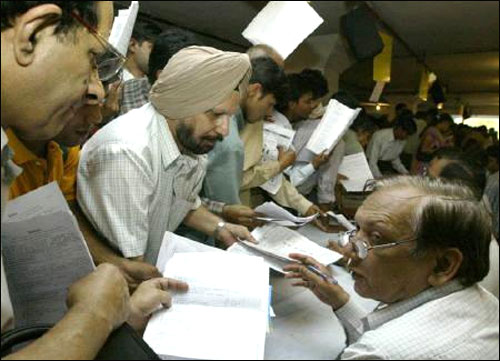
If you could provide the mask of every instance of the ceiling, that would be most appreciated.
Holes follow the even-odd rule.
[[[450,94],[461,95],[484,93],[489,95],[488,103],[491,103],[491,92],[495,95],[498,115],[499,60],[499,1],[370,1],[368,3],[383,21],[398,34],[417,56],[421,59],[435,72]],[[268,3],[265,1],[140,1],[140,16],[159,22],[186,28],[198,33],[207,44],[226,50],[244,51],[251,44],[240,35],[252,18]],[[417,62],[415,57],[399,42],[395,40],[390,82],[383,93],[417,93],[422,66]],[[311,36],[339,33],[339,18],[360,1],[311,1],[311,5],[325,21]],[[374,84],[372,77],[372,61],[357,62],[341,76],[343,86],[359,91],[371,92]],[[117,1],[118,5],[129,5],[129,1]]]

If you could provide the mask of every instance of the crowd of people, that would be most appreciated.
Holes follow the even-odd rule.
[[[455,124],[451,115],[433,108],[415,114],[404,104],[398,104],[393,121],[383,124],[363,109],[332,151],[314,154],[305,146],[325,113],[324,105],[332,98],[352,109],[360,107],[359,101],[344,90],[329,96],[329,84],[320,70],[306,68],[296,73],[285,73],[285,60],[267,45],[254,45],[246,53],[228,52],[206,46],[190,32],[173,28],[164,31],[152,24],[136,24],[126,58],[107,41],[113,21],[113,2],[79,1],[1,1],[2,36],[2,219],[6,202],[56,180],[76,219],[97,269],[68,288],[66,315],[49,332],[29,345],[11,354],[7,358],[93,359],[112,331],[126,321],[141,333],[153,311],[172,305],[170,291],[189,291],[186,283],[164,277],[155,266],[164,233],[170,231],[209,245],[225,248],[242,239],[257,243],[250,231],[264,223],[254,208],[269,199],[301,216],[343,211],[339,181],[346,177],[338,171],[344,156],[364,152],[376,182],[355,214],[357,231],[349,233],[347,244],[331,244],[332,248],[343,255],[358,294],[381,302],[369,315],[358,307],[340,285],[331,284],[308,269],[312,265],[329,274],[330,269],[305,255],[292,254],[287,275],[295,286],[308,288],[337,315],[348,336],[342,359],[378,358],[421,359],[498,359],[498,135],[484,127],[475,128]],[[2,332],[15,326],[2,257]],[[267,133],[269,124],[296,132],[289,148],[274,143]],[[327,217],[317,217],[313,224],[324,232],[333,231]]]

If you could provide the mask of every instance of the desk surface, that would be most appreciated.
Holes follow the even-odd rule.
[[[271,320],[271,333],[266,337],[265,359],[335,359],[345,347],[345,333],[341,324],[333,312],[331,308],[321,302],[307,289],[300,287],[293,287],[291,280],[285,279],[283,275],[273,271],[270,278],[273,289],[273,299],[272,304],[276,317]],[[353,280],[349,273],[343,268],[338,266],[331,266],[334,274],[340,284],[358,304],[370,311],[374,309],[378,302],[362,298],[353,291]],[[309,239],[314,240],[319,244],[325,245],[328,235],[319,233]],[[298,230],[304,234],[311,230],[306,229],[304,233]]]

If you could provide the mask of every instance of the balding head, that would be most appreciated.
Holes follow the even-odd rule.
[[[247,54],[248,54],[251,60],[261,57],[269,57],[272,59],[282,68],[284,67],[284,60],[282,56],[273,48],[267,45],[263,44],[259,44],[251,47],[247,50]]]

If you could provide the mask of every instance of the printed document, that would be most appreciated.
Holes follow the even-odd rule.
[[[16,326],[20,327],[43,323],[57,323],[67,310],[65,302],[68,286],[93,271],[94,265],[85,241],[78,227],[77,223],[56,183],[54,182],[18,198],[7,204],[6,219],[2,226],[2,251],[8,284],[16,321]]]
[[[113,25],[109,38],[109,42],[123,55],[126,57],[130,40],[134,27],[138,12],[139,6],[139,1],[132,1],[130,7],[127,9],[123,9],[118,11],[118,15],[114,18]]]
[[[188,282],[189,288],[188,293],[174,293],[171,309],[158,311],[154,314],[148,324],[144,334],[144,339],[161,358],[226,359],[263,359],[269,308],[269,271],[262,258],[233,254],[182,237],[166,231],[157,262],[158,269],[167,277]]]
[[[257,219],[263,220],[277,225],[294,227],[298,226],[302,226],[306,224],[311,222],[319,216],[319,214],[314,215],[306,217],[299,217],[295,216],[273,202],[266,202],[261,205],[255,208],[255,211],[264,215],[264,217],[258,217]]]
[[[188,282],[189,292],[173,294],[172,307],[154,314],[148,324],[144,334],[144,339],[161,358],[174,357],[201,359],[263,359],[268,320],[269,300],[269,271],[262,258],[252,257],[224,252],[193,252],[189,253],[175,253],[164,267],[164,276]]]
[[[325,112],[319,124],[314,131],[306,146],[306,148],[316,154],[320,154],[327,149],[329,154],[330,153],[352,124],[361,110],[361,108],[352,109],[346,106],[334,99],[331,99]]]
[[[273,48],[285,59],[319,26],[323,23],[323,20],[309,4],[307,1],[270,1],[256,16],[242,33],[242,36],[248,40],[254,45],[259,44],[266,44]]]
[[[343,185],[347,192],[363,192],[366,182],[374,179],[364,152],[360,152],[355,154],[344,156],[338,172],[349,178],[345,180],[340,180],[341,184]]]
[[[284,227],[272,225],[265,225],[267,226],[256,228],[252,233],[253,237],[258,240],[259,244],[253,244],[246,241],[242,241],[237,244],[230,247],[240,248],[232,252],[242,253],[241,248],[252,248],[250,254],[256,254],[260,253],[263,256],[269,267],[281,272],[284,265],[295,261],[289,258],[289,253],[301,253],[313,257],[319,262],[327,265],[335,262],[343,256],[326,248],[322,247],[306,238],[296,231]]]
[[[269,122],[264,122],[263,129],[263,151],[262,162],[273,161],[278,160],[279,150],[278,152],[278,147],[282,147],[284,150],[288,150],[292,144],[295,133],[295,131]],[[283,176],[282,172],[260,186],[263,189],[267,192],[274,195],[278,192],[282,185]]]

